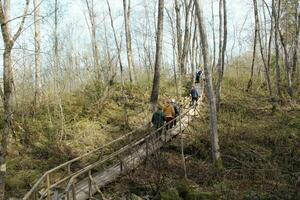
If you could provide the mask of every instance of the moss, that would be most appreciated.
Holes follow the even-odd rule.
[[[200,192],[195,190],[191,190],[188,194],[186,200],[215,200],[216,198],[212,193],[208,192]]]
[[[161,193],[161,200],[182,200],[182,199],[179,195],[178,191],[176,189],[172,188],[166,191]]]

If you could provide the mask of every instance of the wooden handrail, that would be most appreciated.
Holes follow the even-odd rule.
[[[155,134],[166,128],[170,124],[176,120],[180,119],[185,116],[193,109],[195,109],[195,106],[190,106],[186,111],[181,113],[175,118],[154,131],[149,132],[132,140],[128,145],[121,147],[116,151],[100,159],[93,163],[89,164],[83,168],[82,168],[75,172],[71,173],[70,170],[70,165],[75,162],[87,157],[88,156],[100,151],[110,146],[111,146],[117,142],[129,137],[140,130],[145,129],[148,125],[144,125],[116,139],[102,146],[82,155],[64,163],[54,168],[49,170],[43,174],[41,178],[37,181],[31,189],[23,198],[23,200],[31,200],[31,198],[38,190],[40,185],[45,181],[47,182],[47,186],[41,195],[40,199],[43,199],[46,195],[49,196],[51,190],[55,187],[68,180],[69,180],[65,191],[68,195],[70,188],[74,186],[74,181],[79,176],[104,163],[111,160],[117,156],[124,152],[130,148],[138,145],[145,141]],[[68,167],[68,175],[57,181],[51,185],[49,177],[51,173],[53,173],[65,167]],[[200,98],[202,102],[203,93],[203,89]]]
[[[190,108],[183,113],[182,113],[175,118],[154,131],[151,132],[140,139],[131,143],[123,147],[117,151],[112,153],[108,157],[103,160],[100,160],[84,168],[79,172],[74,175],[69,181],[65,190],[65,193],[68,193],[73,185],[75,180],[81,175],[88,172],[98,166],[106,162],[107,161],[109,161],[116,157],[130,148],[131,148],[140,144],[145,141],[158,132],[159,132],[164,129],[170,124],[174,122],[174,121],[183,117],[187,115],[195,106],[191,106]]]
[[[147,127],[147,125],[144,125],[140,127],[118,138],[100,147],[93,150],[73,159],[62,164],[45,172],[38,180],[31,189],[23,198],[23,200],[30,200],[30,197],[36,192],[37,192],[39,186],[46,180],[47,176],[54,172],[55,172],[65,167],[69,167],[71,164],[99,151],[112,145],[119,141],[120,141],[130,136],[140,130]],[[60,184],[69,178],[70,178],[70,174],[69,176],[65,177],[58,181]],[[51,184],[50,189],[51,189],[59,184],[56,183],[52,185]],[[73,176],[76,172],[72,174]]]

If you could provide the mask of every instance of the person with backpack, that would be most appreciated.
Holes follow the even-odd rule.
[[[200,79],[202,74],[202,70],[200,68],[196,74],[195,84],[196,83],[200,83]]]
[[[171,102],[172,105],[174,109],[175,113],[175,118],[176,118],[178,117],[180,113],[180,109],[175,100],[176,99],[172,99]],[[175,119],[173,123],[174,126],[176,126],[176,120],[177,119]]]
[[[190,92],[190,93],[192,100],[192,105],[195,105],[197,103],[199,96],[199,95],[195,87],[193,86]]]
[[[165,105],[164,109],[163,110],[165,116],[165,120],[167,124],[168,123],[174,119],[175,115],[175,111],[172,105],[171,106],[171,102],[168,100]],[[168,129],[172,128],[172,123],[168,124],[166,128]]]
[[[155,112],[154,112],[152,116],[152,120],[151,121],[155,129],[157,129],[164,125],[165,118],[164,113],[162,110],[161,106],[158,106]]]

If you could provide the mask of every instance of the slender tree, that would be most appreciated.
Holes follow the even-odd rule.
[[[6,166],[7,148],[9,140],[9,136],[11,127],[12,119],[12,100],[13,78],[13,69],[11,53],[12,53],[12,49],[16,41],[19,37],[23,29],[28,10],[29,4],[29,0],[26,0],[24,10],[21,16],[21,21],[19,26],[16,32],[13,36],[10,29],[10,0],[6,0],[4,1],[0,0],[0,18],[2,38],[4,43],[3,64],[4,69],[3,70],[3,75],[4,83],[3,81],[4,95],[3,93],[4,99],[4,114],[3,133],[1,138],[0,153],[0,200],[5,200],[5,188]]]
[[[272,13],[275,23],[275,34],[274,38],[275,44],[275,60],[276,78],[276,96],[280,98],[281,96],[280,84],[281,84],[280,70],[279,61],[279,52],[278,35],[279,28],[280,10],[281,0],[278,0],[277,5],[277,12],[276,9],[275,4],[275,0],[272,0]]]
[[[41,39],[40,26],[41,22],[40,7],[40,0],[34,0],[34,26],[35,32],[34,36],[35,48],[35,94],[34,103],[36,108],[39,106],[41,89],[40,71],[41,69]]]
[[[158,21],[157,25],[156,42],[156,53],[155,62],[154,77],[153,81],[151,97],[150,96],[150,101],[152,105],[152,109],[154,109],[156,107],[158,99],[159,93],[160,75],[160,71],[162,56],[162,48],[163,34],[163,30],[164,10],[164,0],[159,0],[158,5],[158,17],[157,21]]]
[[[203,56],[204,67],[205,79],[207,94],[209,102],[210,120],[211,144],[212,142],[212,156],[217,166],[221,166],[221,160],[219,147],[219,143],[217,125],[217,111],[216,107],[215,94],[214,94],[212,81],[211,72],[209,65],[208,46],[207,36],[205,27],[204,23],[202,7],[200,5],[199,0],[195,0],[196,12],[197,17],[198,21],[199,31],[200,35],[201,45]]]
[[[216,86],[216,100],[217,108],[218,110],[221,98],[221,88],[223,77],[224,72],[225,56],[226,49],[227,43],[227,15],[226,4],[226,0],[220,0],[219,3],[219,49],[219,57],[217,66],[218,72],[218,78]]]
[[[255,30],[254,34],[253,47],[252,57],[251,68],[250,79],[249,79],[246,91],[249,92],[249,91],[251,87],[253,82],[254,70],[255,61],[256,55],[257,37],[259,28],[257,23],[256,22],[255,20]],[[255,17],[255,12],[254,15]]]
[[[127,0],[123,0],[123,7],[125,24],[125,28],[126,44],[127,54],[128,66],[129,76],[130,82],[134,82],[136,78],[135,75],[136,75],[134,61],[133,62],[132,45],[131,33],[130,24],[130,0],[128,0],[128,2],[127,4]],[[133,76],[132,73],[132,69],[133,71]]]
[[[254,7],[255,21],[256,25],[257,23],[258,32],[257,34],[260,47],[260,51],[262,59],[265,72],[265,77],[267,85],[268,91],[269,91],[269,95],[272,96],[272,90],[270,76],[269,72],[269,68],[268,68],[266,59],[264,54],[264,50],[262,42],[260,27],[260,22],[258,13],[258,9],[257,0],[253,0]]]
[[[125,124],[128,125],[128,116],[127,109],[125,103],[126,105],[127,99],[125,93],[125,87],[123,73],[123,65],[121,57],[121,48],[120,48],[116,33],[113,20],[111,9],[110,5],[108,0],[106,0],[107,6],[108,6],[110,21],[112,30],[113,30],[114,39],[117,50],[118,60],[120,68],[121,85],[121,89],[122,95],[124,102],[124,112]]]
[[[96,18],[96,14],[94,8],[94,1],[86,0],[85,0],[88,11],[89,18],[90,24],[90,28],[89,26],[90,31],[92,48],[93,56],[93,63],[96,74],[96,79],[101,81],[102,76],[101,75],[100,63],[99,56],[99,48],[97,42],[96,33],[97,35]]]
[[[187,0],[184,1],[185,7],[185,27],[183,44],[183,48],[181,52],[179,52],[180,58],[180,71],[181,75],[183,75],[187,73],[187,69],[186,67],[188,50],[190,45],[190,23],[190,19],[192,4],[193,1],[191,0],[187,1]]]

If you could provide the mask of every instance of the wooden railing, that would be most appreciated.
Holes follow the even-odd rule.
[[[68,200],[71,199],[76,200],[76,188],[79,181],[89,176],[89,185],[88,183],[89,191],[92,186],[92,181],[91,175],[93,170],[98,171],[100,170],[98,168],[106,164],[111,166],[116,165],[120,166],[121,173],[123,173],[123,158],[133,153],[134,148],[144,145],[147,157],[151,150],[148,143],[156,144],[160,140],[167,142],[167,127],[176,120],[178,123],[175,128],[180,128],[180,131],[189,125],[191,116],[189,115],[190,111],[194,109],[196,113],[196,106],[191,106],[184,111],[177,117],[156,130],[148,131],[147,126],[143,126],[120,137],[103,146],[93,150],[83,155],[73,159],[58,166],[44,173],[42,177],[38,180],[27,194],[23,198],[23,200],[41,199],[61,199],[63,198]],[[75,163],[78,163],[84,160],[87,165],[76,168]],[[182,119],[187,118],[187,123],[182,123]],[[203,93],[202,93],[199,101],[202,102]],[[144,131],[144,135],[140,133]],[[60,191],[60,193],[53,191]]]
[[[136,134],[138,135],[140,131],[147,129],[147,125],[144,125],[135,130],[130,132],[125,135],[118,138],[112,141],[81,156],[77,157],[58,166],[44,173],[41,178],[37,181],[31,189],[23,198],[23,200],[42,199],[46,196],[50,198],[51,194],[51,190],[61,185],[67,181],[73,176],[79,172],[83,168],[87,166],[80,167],[80,169],[76,169],[75,163],[79,164],[80,161],[85,161],[89,160],[91,161],[86,163],[88,167],[90,163],[95,163],[91,160],[98,160],[110,150],[115,148],[119,146],[122,146],[127,143],[134,138]],[[62,176],[58,178],[53,176],[57,176],[58,174],[62,174]],[[71,170],[73,165],[75,169]]]

